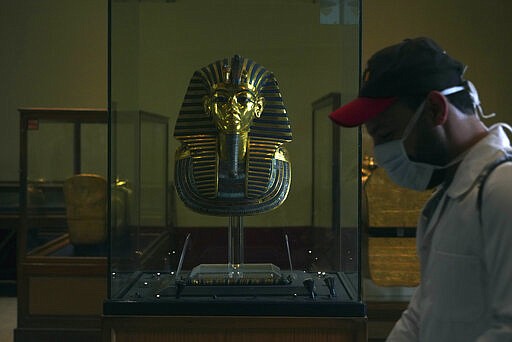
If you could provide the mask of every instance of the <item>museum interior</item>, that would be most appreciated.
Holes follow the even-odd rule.
[[[485,110],[498,114],[485,123],[512,122],[506,91],[512,89],[511,24],[512,2],[464,0],[215,0],[22,0],[0,3],[0,35],[3,46],[0,56],[0,164],[0,341],[75,341],[327,341],[384,341],[421,280],[415,242],[416,220],[431,191],[417,192],[395,186],[373,160],[372,143],[365,129],[335,127],[327,114],[357,96],[364,62],[378,49],[410,37],[429,36],[469,66],[466,75],[477,86]],[[239,120],[227,119],[226,112],[236,107]]]

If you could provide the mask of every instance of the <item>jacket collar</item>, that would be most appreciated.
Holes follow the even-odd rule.
[[[449,197],[454,198],[466,195],[477,183],[478,177],[487,166],[494,161],[503,156],[510,147],[510,142],[504,130],[504,127],[510,128],[503,124],[496,124],[489,128],[489,134],[470,149],[467,154],[458,167],[452,182],[447,189],[446,193]]]

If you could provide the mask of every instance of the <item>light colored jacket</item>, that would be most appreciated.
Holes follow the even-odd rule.
[[[459,166],[452,182],[446,189],[442,188],[437,191],[425,206],[419,221],[417,233],[417,246],[421,268],[421,281],[408,307],[387,338],[389,342],[413,341],[438,342],[489,342],[512,342],[512,163],[502,164],[491,173],[485,183],[481,210],[477,209],[477,200],[479,184],[478,177],[486,167],[504,155],[506,149],[510,149],[510,143],[501,124],[491,127],[489,135],[472,147]],[[483,220],[480,225],[479,214]]]

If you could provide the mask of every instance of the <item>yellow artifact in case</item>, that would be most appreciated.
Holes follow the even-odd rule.
[[[69,229],[70,242],[75,245],[83,245],[104,243],[107,237],[106,222],[106,198],[107,186],[106,179],[101,176],[93,174],[78,174],[67,179],[64,184],[64,191],[66,206],[67,221]]]

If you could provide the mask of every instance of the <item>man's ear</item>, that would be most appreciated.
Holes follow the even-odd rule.
[[[449,103],[445,96],[438,91],[433,90],[427,96],[425,105],[425,109],[431,116],[432,122],[434,126],[442,125],[446,122],[448,115],[449,107]]]

